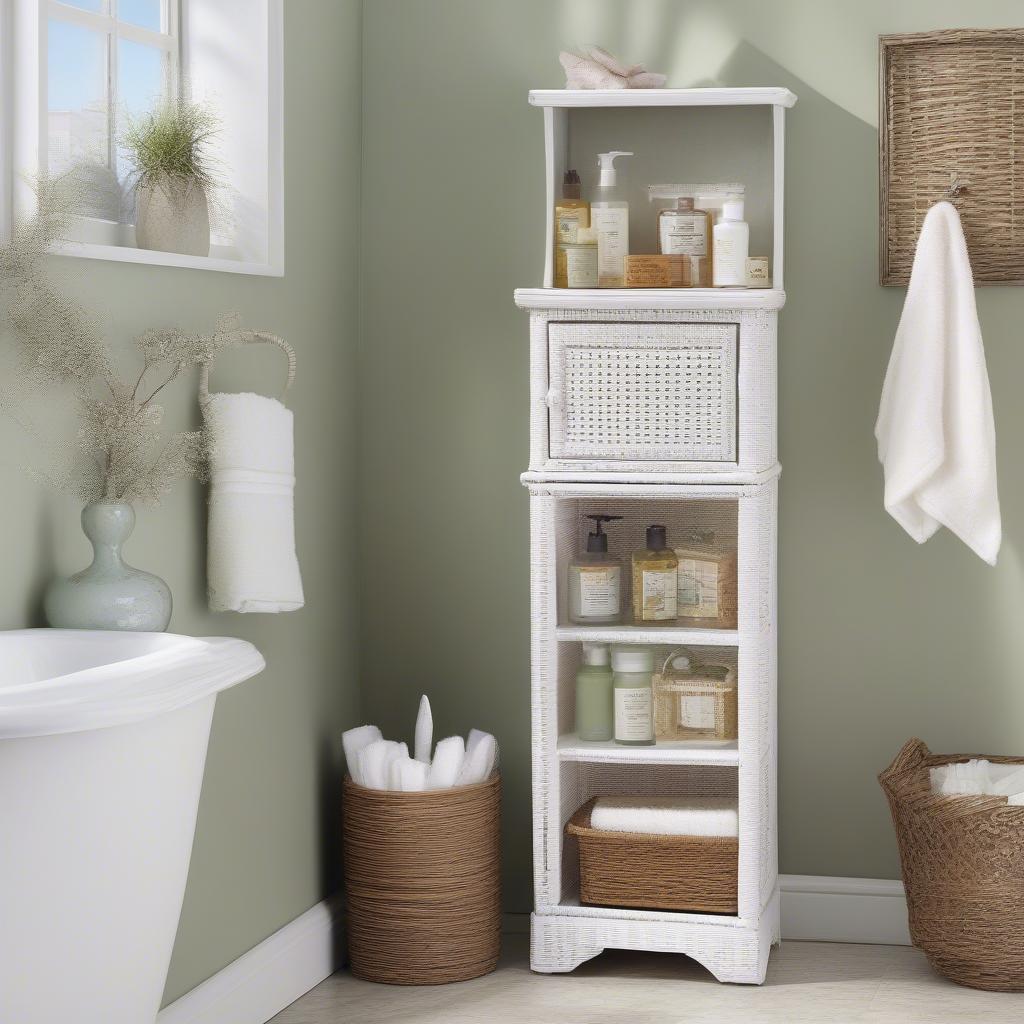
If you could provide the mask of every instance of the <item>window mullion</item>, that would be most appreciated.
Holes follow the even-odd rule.
[[[86,11],[60,3],[55,0],[49,0],[47,9],[49,17],[99,32],[113,33],[115,29],[115,20],[112,16]]]

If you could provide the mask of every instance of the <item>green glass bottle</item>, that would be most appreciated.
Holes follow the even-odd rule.
[[[579,739],[586,741],[610,741],[613,736],[613,716],[612,678],[608,645],[600,643],[583,642],[583,661],[576,675],[576,731]]]

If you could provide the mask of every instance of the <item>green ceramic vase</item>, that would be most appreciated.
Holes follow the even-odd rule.
[[[50,626],[60,628],[149,631],[165,631],[169,623],[172,609],[171,591],[159,576],[132,567],[122,558],[122,547],[135,527],[135,512],[128,503],[96,502],[85,506],[81,516],[82,527],[94,550],[92,565],[69,578],[54,580],[44,596],[44,610]]]

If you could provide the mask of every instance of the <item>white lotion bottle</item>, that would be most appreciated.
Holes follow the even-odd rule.
[[[591,206],[591,227],[597,232],[598,256],[598,286],[602,288],[622,288],[625,283],[625,258],[629,251],[629,205],[619,188],[614,160],[622,156],[632,156],[633,152],[611,151],[597,155],[600,171],[599,181]]]
[[[713,227],[713,286],[718,287],[747,287],[746,265],[749,248],[749,225],[743,220],[744,204],[742,199],[730,198],[723,203],[721,219]]]

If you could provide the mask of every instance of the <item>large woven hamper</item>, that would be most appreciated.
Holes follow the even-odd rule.
[[[938,796],[931,792],[929,768],[982,756],[993,762],[1024,765],[1024,759],[984,755],[933,755],[919,739],[911,739],[879,778],[889,801],[898,841],[913,944],[923,950],[937,971],[960,984],[988,990],[1024,991],[1024,806],[1008,806],[1004,796]]]
[[[580,903],[604,906],[732,914],[737,913],[738,869],[738,839],[734,837],[699,837],[653,835],[596,830],[590,827],[590,817],[596,798],[582,806],[567,823],[566,833],[579,841]]]
[[[376,982],[413,985],[439,984],[475,978],[496,969],[500,948],[500,778],[496,776],[485,783],[453,789],[415,793],[384,792],[360,787],[347,776],[344,782],[343,839],[345,868],[346,928],[351,969],[357,977]]]

